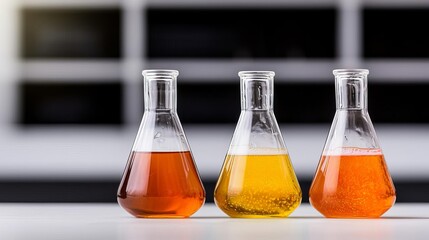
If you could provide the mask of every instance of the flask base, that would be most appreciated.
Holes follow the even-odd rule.
[[[139,218],[185,218],[190,216],[198,210],[204,203],[204,198],[192,198],[170,197],[165,198],[159,197],[155,198],[153,197],[147,198],[143,198],[139,197],[137,198],[127,197],[126,199],[118,198],[119,205],[132,215]]]
[[[320,206],[316,204],[313,204],[310,199],[310,202],[314,208],[320,212],[324,217],[329,218],[353,219],[368,219],[379,218],[386,212],[390,209],[393,204],[389,205],[382,209],[355,209],[351,208],[337,209],[330,209],[325,206]]]

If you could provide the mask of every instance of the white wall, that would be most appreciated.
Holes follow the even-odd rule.
[[[52,127],[46,128],[14,128],[2,129],[0,137],[0,179],[30,179],[34,178],[57,179],[120,178],[138,127],[134,126],[129,128],[120,128],[116,129],[108,128],[73,127],[65,128]],[[428,178],[429,164],[426,150],[429,145],[429,125],[402,126],[398,125],[379,125],[375,126],[386,157],[387,163],[394,178],[403,179]],[[216,178],[220,170],[234,130],[235,125],[184,125],[196,161],[201,174],[206,178]],[[298,177],[312,177],[316,167],[329,129],[329,125],[288,125],[281,128]]]

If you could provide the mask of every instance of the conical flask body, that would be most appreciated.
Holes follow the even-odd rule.
[[[296,177],[286,148],[272,109],[270,99],[270,81],[262,80],[247,79],[248,83],[244,82],[242,74],[242,110],[229,150],[227,154],[215,189],[215,202],[220,209],[228,215],[232,217],[257,218],[266,217],[286,217],[300,205],[302,196],[300,187]],[[251,102],[253,97],[256,102],[249,104],[243,103],[243,101]],[[259,92],[254,92],[253,89],[259,89]],[[265,96],[257,96],[261,93]],[[258,99],[263,101],[257,103]]]
[[[395,189],[386,164],[383,152],[379,145],[377,137],[366,107],[366,72],[353,72],[351,73],[340,72],[341,76],[337,76],[336,82],[337,88],[337,111],[311,186],[309,195],[312,206],[325,216],[335,218],[370,218],[379,217],[392,207],[396,198]]]
[[[154,73],[146,73],[145,80],[145,112],[134,144],[127,163],[118,191],[118,203],[127,211],[136,217],[155,218],[178,218],[187,217],[193,214],[205,203],[205,192],[202,184],[191,152],[181,124],[175,109],[175,81],[171,80],[171,75],[164,78],[159,76],[159,70]],[[156,76],[155,80],[150,80]]]

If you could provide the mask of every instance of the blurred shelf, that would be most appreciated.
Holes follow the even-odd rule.
[[[367,60],[363,62],[362,67],[370,69],[370,75],[369,77],[370,81],[385,82],[393,83],[396,82],[406,83],[415,82],[422,82],[426,83],[429,82],[429,59],[405,59],[399,60],[381,59],[376,60]]]
[[[331,72],[334,66],[338,65],[337,62],[330,60],[273,60],[269,59],[265,60],[203,60],[205,59],[187,60],[164,59],[162,60],[147,60],[147,68],[170,68],[179,69],[180,73],[180,78],[189,81],[231,81],[238,81],[237,72],[245,70],[270,70],[276,72],[276,77],[279,81],[288,80],[296,81],[297,80],[304,80],[317,81],[322,79],[327,80],[332,80]]]
[[[69,7],[74,8],[79,7],[77,8],[84,7],[86,8],[91,7],[95,7],[99,8],[117,6],[121,5],[121,3],[125,1],[117,0],[76,0],[70,1],[66,0],[21,0],[16,2],[19,6],[36,8],[34,7],[44,7],[42,8],[51,7]]]
[[[369,7],[390,7],[429,6],[429,2],[420,0],[345,0],[290,0],[286,1],[282,0],[267,0],[263,1],[257,0],[219,0],[215,1],[209,0],[75,0],[71,1],[63,0],[21,0],[16,2],[21,6],[36,7],[94,7],[117,6],[128,6],[132,5],[137,6],[166,7],[164,8],[189,7],[230,7],[251,8],[255,7],[262,8],[269,8],[274,6],[287,7],[309,7],[314,8],[330,6],[354,6],[358,8],[362,6]]]
[[[70,60],[61,59],[49,60],[37,59],[20,61],[20,78],[32,81],[73,81],[80,79],[87,81],[109,81],[120,79],[127,82],[134,83],[141,81],[140,71],[144,68],[171,68],[180,70],[180,79],[184,82],[223,82],[236,81],[238,71],[243,70],[256,69],[275,70],[278,82],[331,82],[333,78],[331,72],[334,68],[369,68],[371,72],[370,79],[375,82],[428,82],[429,70],[428,66],[429,60],[407,59],[390,60],[386,59],[362,59],[361,54],[361,45],[360,38],[362,34],[360,27],[361,15],[357,13],[364,7],[371,6],[381,7],[398,6],[429,6],[429,1],[413,0],[404,2],[399,0],[353,0],[293,0],[289,1],[277,0],[260,1],[256,0],[221,0],[217,1],[203,0],[78,0],[74,1],[56,0],[23,0],[15,4],[19,7],[31,8],[36,7],[81,7],[85,8],[100,7],[124,6],[125,10],[122,18],[124,19],[122,36],[123,40],[122,44],[124,57],[116,61],[106,60],[101,59],[92,61],[82,59]],[[162,8],[226,8],[272,8],[276,7],[293,8],[301,8],[338,7],[339,23],[337,27],[337,45],[338,57],[334,59],[317,59],[313,58],[303,59],[225,59],[190,58],[186,59],[152,58],[148,59],[143,57],[145,50],[143,46],[146,39],[142,37],[146,28],[146,22],[144,9],[149,7]]]
[[[263,1],[255,0],[220,0],[214,1],[206,0],[200,1],[202,0],[75,0],[71,1],[57,0],[21,0],[19,4],[23,6],[40,7],[54,7],[58,6],[73,7],[89,7],[93,6],[96,7],[124,5],[146,5],[160,7],[180,7],[182,6],[187,7],[191,6],[198,7],[203,7],[205,6],[210,7],[214,6],[219,7],[227,7],[236,6],[241,8],[244,7],[260,7],[281,6],[313,7],[333,6],[337,3],[342,1],[336,0],[308,0],[304,1],[300,0],[290,0],[286,1],[280,0],[267,0]]]
[[[155,7],[163,7],[167,8],[178,7],[221,7],[219,8],[228,7],[251,8],[262,8],[285,7],[309,7],[314,8],[323,7],[330,6],[328,7],[334,6],[342,0],[304,0],[306,1],[298,0],[290,0],[286,1],[282,0],[266,0],[262,1],[258,0],[218,0],[216,1],[206,0],[147,0],[145,2],[148,6]]]
[[[384,7],[390,8],[390,7],[394,8],[401,7],[411,7],[422,6],[429,7],[429,1],[421,0],[353,0],[356,2],[360,3],[361,6],[370,7],[381,7],[386,8]]]
[[[290,0],[286,1],[282,0],[268,0],[264,1],[256,0],[219,0],[215,1],[207,0],[202,1],[200,0],[135,0],[138,1],[143,2],[150,6],[162,7],[193,6],[202,7],[206,6],[210,7],[214,6],[219,7],[227,7],[236,6],[243,8],[261,7],[263,8],[273,6],[300,7],[309,7],[313,8],[329,6],[353,6],[357,8],[364,6],[398,7],[417,6],[429,6],[429,2],[422,0],[346,0]]]
[[[271,70],[276,72],[276,78],[280,83],[281,81],[292,82],[296,81],[303,82],[309,82],[332,81],[332,71],[336,66],[340,65],[337,61],[327,60],[218,60],[202,59],[194,60],[172,59],[164,59],[162,60],[137,60],[119,61],[99,60],[95,61],[81,60],[30,60],[21,62],[21,78],[29,81],[58,82],[62,82],[75,81],[80,79],[91,82],[107,81],[115,81],[131,74],[127,73],[128,68],[135,69],[140,67],[138,72],[132,74],[135,80],[130,82],[140,82],[141,78],[140,69],[146,68],[159,69],[178,69],[180,72],[180,82],[236,82],[238,78],[237,73],[243,70],[257,69],[264,70]]]
[[[81,79],[87,81],[101,81],[110,82],[129,76],[128,78],[136,78],[130,83],[138,83],[141,79],[140,69],[146,68],[163,69],[169,68],[180,70],[180,82],[234,82],[238,79],[237,75],[238,71],[254,69],[276,71],[276,82],[333,82],[332,70],[347,65],[337,60],[235,60],[185,59],[164,59],[160,60],[46,60],[32,60],[22,61],[20,65],[20,77],[29,81],[60,82],[74,81]],[[366,68],[371,69],[370,76],[370,82],[384,82],[389,83],[404,82],[408,83],[413,82],[429,82],[429,60],[421,59],[404,59],[400,60],[380,59],[378,60],[367,60],[349,67]],[[130,74],[126,69],[139,69],[137,73]]]
[[[61,82],[74,81],[78,79],[83,79],[86,81],[104,81],[102,82],[116,81],[122,78],[122,64],[120,61],[112,60],[96,60],[98,61],[90,60],[29,60],[21,62],[21,78],[32,81],[50,81]]]

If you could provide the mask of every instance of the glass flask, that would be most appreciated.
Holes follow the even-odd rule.
[[[143,74],[144,78],[144,98],[145,110],[142,121],[126,166],[117,194],[118,203],[127,211],[136,217],[153,218],[181,218],[190,216],[194,213],[205,203],[205,192],[184,132],[176,111],[176,79],[179,71],[171,70],[144,70]]]
[[[217,206],[228,215],[232,217],[254,218],[267,217],[286,217],[300,205],[302,197],[301,190],[296,177],[285,145],[273,112],[273,84],[274,72],[266,71],[239,71],[241,90],[241,113],[216,186],[214,195]]]
[[[340,69],[332,71],[335,76],[336,104],[336,113],[317,169],[309,192],[310,202],[314,208],[326,217],[337,218],[375,218],[380,216],[393,206],[396,199],[395,189],[386,165],[382,151],[379,145],[378,140],[367,110],[367,76],[370,71],[363,69]]]

